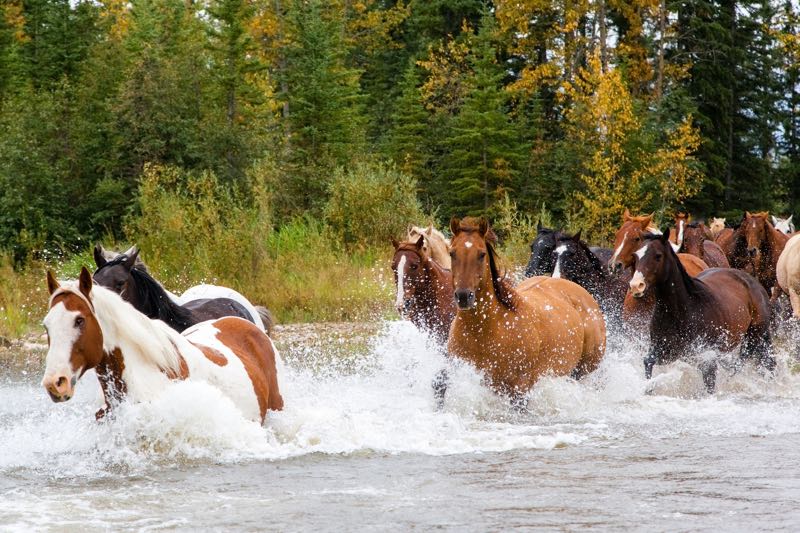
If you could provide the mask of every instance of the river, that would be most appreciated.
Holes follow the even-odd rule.
[[[698,370],[683,362],[659,369],[650,383],[643,378],[641,348],[630,342],[612,342],[601,368],[582,382],[550,377],[541,380],[529,396],[528,410],[520,413],[485,387],[479,375],[467,365],[450,363],[451,383],[444,410],[436,411],[429,383],[447,362],[438,349],[406,322],[387,322],[350,358],[329,341],[288,356],[280,382],[286,408],[261,426],[243,419],[229,401],[206,383],[179,382],[153,402],[121,405],[114,419],[97,424],[93,415],[101,399],[96,377],[90,372],[79,382],[71,402],[53,405],[39,384],[38,372],[19,370],[0,375],[0,529],[4,531],[239,530],[387,531],[408,530],[498,531],[514,528],[674,531],[720,530],[741,531],[798,530],[800,521],[800,377],[788,369],[789,356],[781,352],[776,376],[763,376],[753,368],[720,370],[717,395],[705,395]]]

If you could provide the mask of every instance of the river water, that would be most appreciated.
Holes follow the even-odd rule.
[[[324,345],[310,348],[300,357],[288,358],[280,382],[286,409],[271,415],[263,427],[243,419],[226,399],[206,383],[179,382],[153,402],[121,405],[114,420],[96,424],[93,414],[101,398],[96,378],[90,372],[78,383],[74,399],[53,405],[39,385],[39,374],[19,371],[0,377],[0,528],[4,531],[184,530],[371,531],[419,530],[494,531],[515,528],[674,531],[721,530],[739,531],[800,530],[800,377],[788,370],[788,357],[782,354],[776,376],[764,377],[754,369],[720,370],[717,395],[705,395],[698,370],[681,362],[659,370],[650,383],[643,379],[642,350],[629,343],[612,344],[601,368],[581,383],[565,378],[543,378],[531,393],[527,412],[519,412],[488,390],[477,373],[466,365],[447,363],[435,346],[406,322],[388,322],[358,356],[329,358]],[[436,411],[429,384],[439,369],[450,364],[451,382],[444,410]]]

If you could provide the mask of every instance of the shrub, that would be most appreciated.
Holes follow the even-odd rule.
[[[397,170],[394,165],[380,163],[374,164],[361,162],[348,169],[339,168],[335,171],[330,187],[330,197],[324,211],[325,219],[336,239],[347,247],[363,249],[375,244],[385,242],[391,237],[400,236],[406,229],[409,223],[422,220],[424,216],[416,194],[417,184],[413,178]]]

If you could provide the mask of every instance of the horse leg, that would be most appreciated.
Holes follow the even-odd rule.
[[[655,364],[657,360],[657,356],[654,348],[651,347],[647,355],[644,359],[645,377],[649,380],[652,376],[652,371]]]
[[[759,366],[772,373],[776,367],[776,362],[774,358],[771,354],[771,338],[769,328],[765,326],[751,327],[747,332],[743,341],[741,351],[741,359],[755,359]]]
[[[800,318],[800,295],[797,291],[795,287],[789,287],[789,293],[790,301],[794,318]]]
[[[433,392],[437,410],[443,410],[446,391],[449,381],[449,374],[446,368],[442,368],[435,376],[432,383]]]
[[[715,391],[717,367],[717,361],[715,360],[703,361],[699,366],[707,392],[712,395]]]

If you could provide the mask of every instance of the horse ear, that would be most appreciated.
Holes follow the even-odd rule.
[[[749,211],[745,211],[745,218],[750,218],[752,216],[750,212]]]
[[[80,273],[79,278],[79,289],[84,296],[88,299],[90,295],[93,283],[91,274],[87,268],[83,266]]]
[[[786,221],[788,222],[786,223],[791,223],[792,221],[793,215],[794,214],[790,215]]]
[[[415,248],[416,246],[417,250],[421,250],[423,248],[424,244],[424,240],[425,240],[423,235],[420,235],[418,239],[415,243]]]
[[[460,230],[460,219],[457,217],[453,216],[450,221],[450,230],[453,236],[455,236],[459,234]]]
[[[485,238],[487,233],[489,229],[489,224],[486,218],[485,217],[481,217],[479,221],[479,231],[482,238]]]
[[[104,257],[102,245],[98,244],[94,247],[94,253],[93,251],[94,259],[95,263],[98,268],[102,268],[107,262],[106,258]]]
[[[393,237],[392,236],[391,241],[393,246],[396,251],[399,247],[399,242]]]
[[[670,228],[669,226],[665,226],[662,231],[661,235],[659,236],[660,240],[666,243],[672,243],[669,241],[670,233]]]
[[[778,223],[778,218],[773,215],[770,216],[773,225],[777,225]]]
[[[126,254],[128,256],[126,260],[124,264],[127,270],[131,270],[135,265],[138,257],[139,251],[137,247],[133,245],[129,250]],[[129,256],[128,253],[128,252],[130,252]]]
[[[542,229],[542,226],[541,221],[537,221],[537,233],[540,233]]]
[[[572,239],[577,242],[580,242],[581,238],[582,229],[580,229],[573,235]]]
[[[433,235],[433,228],[434,230],[432,223],[430,223],[426,231],[426,234],[430,236]]]
[[[625,210],[623,214],[623,221],[626,221],[630,219],[632,217],[628,208],[625,208]]]
[[[47,283],[49,294],[52,295],[59,287],[60,289],[60,284],[56,278],[51,270],[47,270]]]

